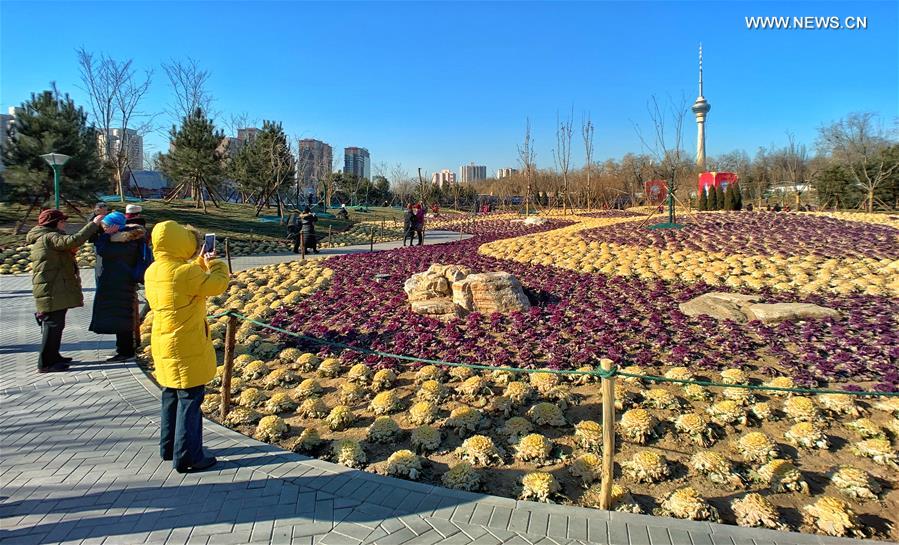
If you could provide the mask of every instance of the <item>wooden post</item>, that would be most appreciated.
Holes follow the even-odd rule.
[[[221,419],[224,423],[230,409],[230,402],[231,392],[230,392],[233,367],[235,342],[237,323],[237,316],[229,315],[226,328],[224,362],[224,369],[222,378],[221,395]]]
[[[226,238],[225,241],[225,253],[228,266],[229,274],[233,273],[232,272],[232,267],[230,249],[230,238]]]
[[[299,235],[300,240],[301,254],[301,260],[305,260],[306,251],[305,246],[305,239],[304,235],[301,231]]]
[[[603,377],[601,382],[602,396],[602,431],[603,439],[600,508],[609,511],[611,507],[611,491],[613,478],[614,464],[613,460],[614,456],[615,440],[614,428],[615,424],[615,377],[607,378]],[[602,369],[607,372],[613,369],[613,361],[605,358],[600,361]]]
[[[374,225],[373,223],[370,227],[370,251],[373,252],[374,236]]]
[[[329,248],[333,247],[333,242],[331,238],[332,234],[332,225],[328,225],[328,246]]]

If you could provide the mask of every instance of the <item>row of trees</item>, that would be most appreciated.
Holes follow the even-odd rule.
[[[708,170],[736,172],[739,177],[739,198],[763,206],[764,202],[794,200],[796,205],[812,190],[819,207],[869,210],[899,208],[899,148],[894,131],[883,129],[876,115],[869,113],[854,113],[819,129],[814,156],[789,132],[786,136],[787,144],[780,146],[759,147],[753,158],[741,149],[707,159]],[[588,160],[582,167],[572,170],[570,166],[571,118],[560,121],[556,137],[558,146],[553,149],[553,168],[537,168],[532,135],[528,124],[523,142],[519,147],[520,172],[509,178],[479,182],[477,190],[505,200],[523,195],[527,206],[576,207],[596,208],[641,202],[646,181],[661,179],[672,184],[677,199],[700,207],[697,187],[698,171],[691,154],[682,149],[680,136],[687,110],[670,104],[664,106],[653,99],[650,103],[649,114],[653,129],[646,138],[637,126],[644,149],[644,153],[629,153],[620,158],[597,162],[592,161],[594,127],[587,114],[582,121],[582,140]],[[537,195],[549,195],[548,199],[537,199]]]

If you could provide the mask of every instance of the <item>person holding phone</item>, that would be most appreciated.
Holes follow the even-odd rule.
[[[183,226],[171,220],[156,224],[152,233],[154,260],[145,273],[146,298],[153,312],[151,354],[154,362],[156,379],[163,388],[161,401],[160,454],[163,460],[172,460],[175,470],[181,473],[204,470],[216,464],[216,458],[205,454],[202,444],[202,416],[200,408],[205,394],[204,387],[215,376],[216,358],[206,319],[206,298],[221,294],[227,289],[229,278],[227,265],[212,251],[203,253],[206,239],[190,226]]]

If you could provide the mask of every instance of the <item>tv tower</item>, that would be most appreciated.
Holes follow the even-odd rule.
[[[703,95],[702,47],[700,42],[699,49],[699,95],[692,107],[694,115],[695,113],[698,132],[697,139],[696,164],[702,172],[706,170],[705,151],[705,132],[704,128],[706,116],[711,109],[710,105]]]

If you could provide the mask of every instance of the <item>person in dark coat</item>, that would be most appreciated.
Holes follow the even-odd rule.
[[[61,342],[67,310],[84,304],[80,277],[75,256],[77,249],[99,230],[98,226],[103,216],[97,216],[74,235],[66,235],[65,230],[67,216],[59,210],[49,209],[41,212],[38,218],[37,226],[31,229],[26,236],[26,240],[31,246],[33,295],[35,299],[36,317],[41,326],[42,334],[41,350],[38,359],[38,373],[67,371],[72,358],[60,355]]]
[[[349,215],[345,204],[341,204],[341,207],[337,214],[337,217],[345,221],[349,219]]]
[[[415,206],[415,212],[413,224],[413,230],[414,230],[418,240],[418,245],[423,245],[423,238],[425,219],[425,209],[424,204],[420,203]]]
[[[107,359],[108,362],[132,362],[135,354],[135,334],[137,315],[137,282],[135,271],[145,244],[146,230],[138,224],[127,224],[124,214],[115,211],[105,217],[102,222],[103,231],[96,243],[98,254],[104,258],[104,264],[96,290],[91,321],[89,330],[97,334],[116,334],[116,354]]]
[[[404,212],[403,219],[403,231],[404,235],[403,240],[403,246],[406,247],[406,240],[409,239],[409,246],[413,245],[415,212],[411,203],[410,202]]]
[[[303,239],[304,249],[311,250],[316,254],[320,253],[317,247],[317,238],[314,225],[318,218],[307,205],[299,216],[298,222],[291,226],[292,236],[294,244],[293,253],[299,253],[299,249],[301,234]]]
[[[105,202],[101,201],[96,203],[89,220],[91,222],[98,216],[106,216],[109,212],[108,206]],[[95,258],[95,264],[94,268],[95,274],[95,282],[97,282],[102,271],[102,259],[96,252],[96,248],[94,248]],[[94,235],[89,238],[88,242],[95,244],[101,231],[100,229]]]

